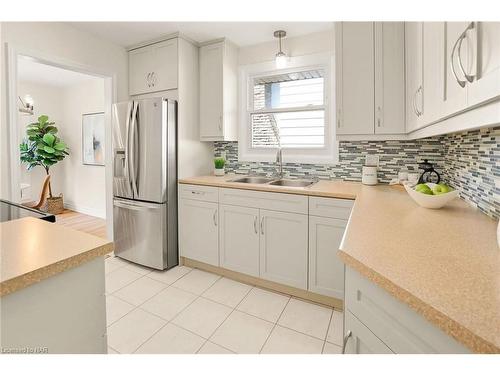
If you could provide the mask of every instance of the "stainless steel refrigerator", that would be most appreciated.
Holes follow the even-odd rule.
[[[177,126],[176,101],[163,98],[150,98],[114,104],[113,109],[113,205],[115,254],[120,257],[142,265],[160,270],[170,268],[178,264],[177,239],[177,141],[176,130]]]

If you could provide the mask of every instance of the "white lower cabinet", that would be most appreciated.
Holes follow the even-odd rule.
[[[213,265],[219,266],[219,248],[218,203],[201,201],[190,199],[181,199],[179,203],[179,251],[181,256],[189,258]]]
[[[309,290],[320,294],[342,299],[344,294],[344,265],[337,256],[337,252],[340,246],[347,223],[347,221],[343,220],[323,217],[309,216]]]
[[[259,275],[259,209],[244,207],[220,204],[220,266],[224,268],[258,277]]]
[[[345,313],[345,331],[347,334],[344,339],[345,345],[345,354],[393,354],[393,352],[376,336],[362,323],[352,314],[348,310]]]
[[[300,214],[264,210],[260,210],[260,277],[269,280],[303,289],[307,289],[307,281],[308,235],[308,216]]]
[[[344,332],[347,343],[346,348],[351,352],[357,353],[360,349],[355,339],[356,335],[361,335],[358,331],[369,331],[362,335],[368,336],[368,332],[385,346],[371,345],[371,350],[377,349],[379,353],[386,353],[388,347],[392,352],[400,354],[459,354],[471,353],[468,349],[425,319],[424,317],[413,310],[407,305],[393,297],[387,292],[351,268],[346,266],[345,279],[345,323]],[[347,337],[350,330],[352,337]],[[370,339],[373,344],[376,341]]]
[[[344,296],[344,267],[337,254],[353,204],[352,200],[244,190],[182,184],[179,187],[179,254],[184,257],[233,271],[342,300]]]

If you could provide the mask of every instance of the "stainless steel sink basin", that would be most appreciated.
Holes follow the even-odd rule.
[[[256,177],[248,176],[250,177],[245,177],[232,180],[228,181],[231,182],[243,183],[258,184],[264,184],[269,182],[273,180],[272,178],[261,177],[255,176]]]
[[[311,185],[315,183],[314,181],[296,180],[290,180],[280,179],[282,180],[277,180],[270,183],[270,185],[280,186],[297,187],[306,187]]]

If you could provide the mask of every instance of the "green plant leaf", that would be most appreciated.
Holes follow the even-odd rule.
[[[38,121],[41,126],[43,126],[46,122],[47,124],[48,118],[48,116],[46,115],[41,115],[40,117],[39,115]]]
[[[45,131],[48,133],[55,134],[59,131],[58,130],[56,127],[52,126],[47,126],[45,129]]]
[[[43,150],[48,153],[51,154],[53,154],[55,152],[54,148],[48,146],[44,146]]]
[[[49,146],[53,146],[54,143],[56,138],[55,137],[53,134],[48,133],[43,136],[43,141]]]
[[[61,151],[65,150],[67,146],[66,145],[64,142],[60,141],[61,142],[56,143],[54,146],[55,149]]]

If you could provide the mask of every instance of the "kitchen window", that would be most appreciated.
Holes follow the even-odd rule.
[[[309,56],[292,59],[287,69],[277,70],[266,70],[269,64],[260,64],[245,67],[239,74],[246,92],[243,92],[245,106],[241,117],[239,148],[240,160],[249,161],[273,161],[278,147],[283,148],[284,162],[323,163],[330,163],[335,161],[333,128],[329,110],[331,98],[329,91],[332,86],[329,81],[331,71],[329,64],[331,57],[321,58]],[[304,65],[305,62],[315,62],[315,65]]]

